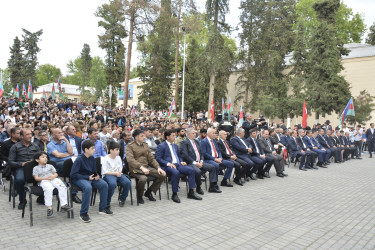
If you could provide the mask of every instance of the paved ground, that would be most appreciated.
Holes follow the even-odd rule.
[[[186,200],[185,184],[181,183],[180,197],[183,203],[177,204],[167,199],[165,185],[162,189],[162,200],[152,203],[147,200],[143,206],[130,206],[130,199],[124,208],[113,205],[114,216],[97,215],[98,204],[90,209],[91,223],[85,225],[79,218],[79,206],[75,207],[75,220],[67,219],[66,215],[55,213],[55,218],[47,219],[45,207],[38,205],[34,206],[34,227],[30,228],[28,212],[23,220],[20,211],[12,208],[7,199],[7,193],[0,193],[0,249],[70,248],[75,249],[89,248],[94,249],[110,248],[153,249],[259,249],[375,249],[375,159],[369,159],[366,154],[363,160],[352,160],[343,164],[332,164],[326,169],[303,172],[294,167],[288,169],[289,178],[277,178],[273,171],[271,179],[252,181],[243,187],[223,188],[223,194],[205,194],[202,201]]]

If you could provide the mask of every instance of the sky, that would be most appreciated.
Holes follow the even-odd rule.
[[[94,14],[98,6],[108,1],[104,0],[66,0],[62,1],[52,0],[0,0],[0,68],[6,68],[9,57],[9,47],[11,47],[16,36],[22,39],[22,27],[34,33],[43,28],[43,34],[39,43],[41,50],[38,55],[39,64],[51,64],[56,66],[61,69],[63,74],[68,73],[66,66],[69,60],[73,60],[79,56],[84,43],[90,44],[91,50],[91,55],[104,58],[106,52],[98,47],[98,36],[102,31],[98,26],[99,19]],[[344,3],[353,9],[354,13],[358,12],[363,14],[367,28],[375,21],[375,0],[344,0]],[[233,27],[236,27],[239,21],[240,12],[239,8],[240,0],[229,0],[230,4],[230,12],[226,17],[227,22]],[[196,0],[198,9],[203,12],[205,5],[205,0]],[[139,60],[136,52],[132,58],[132,68]],[[233,32],[232,37],[237,40],[237,34]],[[125,42],[127,47],[127,39]],[[136,48],[133,46],[135,52]]]

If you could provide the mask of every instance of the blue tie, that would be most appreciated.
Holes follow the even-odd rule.
[[[178,159],[177,153],[175,149],[174,144],[171,144],[171,145],[173,152],[174,155],[176,159],[178,161],[179,157]],[[177,163],[179,162],[176,162],[176,164]]]
[[[126,157],[126,144],[124,140],[124,152],[123,159],[127,158]]]

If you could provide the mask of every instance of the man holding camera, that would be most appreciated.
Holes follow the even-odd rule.
[[[258,126],[262,126],[265,122],[264,120],[262,121],[257,122],[253,121],[252,116],[250,113],[247,113],[246,116],[246,120],[243,122],[242,127],[245,131],[245,135],[244,138],[247,139],[250,135],[250,130],[258,128],[256,127]]]

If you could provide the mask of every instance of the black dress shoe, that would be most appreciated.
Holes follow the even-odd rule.
[[[18,208],[20,210],[21,210],[26,206],[27,202],[26,200],[25,202],[21,203],[19,203]]]
[[[308,171],[303,167],[302,168],[298,168],[303,171]]]
[[[264,175],[264,177],[269,178],[271,178],[269,172],[265,172]]]
[[[214,188],[216,187],[210,187],[208,191],[210,193],[220,193],[223,192],[219,189]]]
[[[260,179],[264,179],[262,174],[257,174],[257,178]]]
[[[222,181],[220,185],[221,186],[232,187],[234,186],[230,183],[226,181]]]
[[[146,197],[151,201],[155,201],[157,200],[153,197],[152,192],[150,192],[146,191],[144,195]]]
[[[193,191],[188,193],[188,197],[189,199],[202,200],[202,198],[196,195],[197,194]]]
[[[256,180],[257,179],[254,174],[250,174],[250,176],[249,176],[252,180]]]
[[[204,195],[204,192],[201,187],[197,187],[196,190],[197,193],[201,195]]]
[[[323,165],[322,165],[318,167],[325,168],[329,168],[327,166]]]
[[[144,200],[143,200],[142,196],[138,196],[137,198],[137,202],[140,204],[144,204]]]
[[[236,180],[235,178],[234,183],[236,183],[238,185],[243,186],[242,182],[240,181],[242,180]]]
[[[279,177],[284,177],[284,175],[280,173],[276,175]]]
[[[80,198],[76,195],[73,195],[72,200],[74,202],[78,204],[81,204],[82,202]]]
[[[177,203],[180,203],[181,202],[177,194],[173,194],[172,196],[172,200]]]
[[[363,159],[360,157],[356,157],[356,159]]]
[[[251,178],[247,177],[244,179],[248,182],[251,180],[249,179]]]
[[[288,174],[284,173],[281,174],[286,177],[288,176]]]
[[[312,167],[308,166],[303,167],[306,169],[312,169]]]

